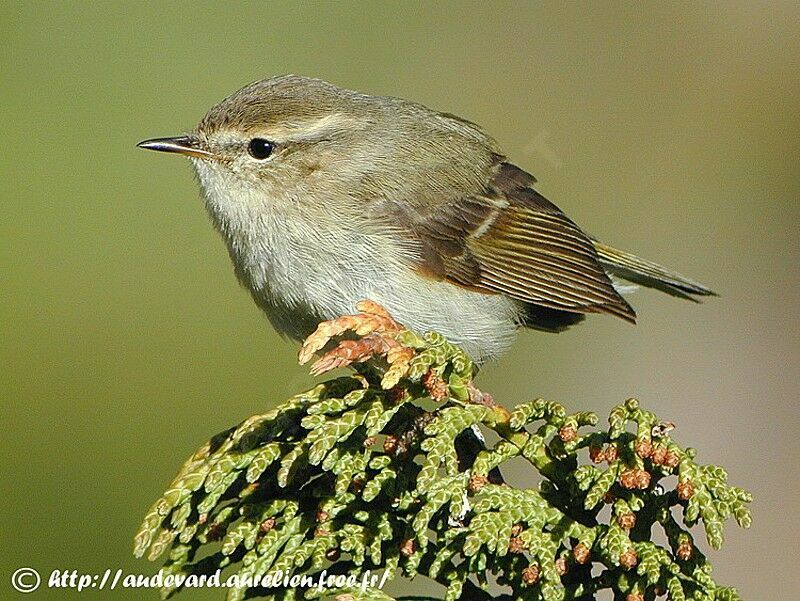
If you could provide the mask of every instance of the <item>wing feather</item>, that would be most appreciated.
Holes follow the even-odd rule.
[[[503,294],[527,304],[576,313],[609,313],[631,321],[635,321],[635,313],[615,289],[601,264],[593,242],[557,207],[532,188],[534,180],[529,174],[498,157],[493,173],[484,189],[437,208],[437,212],[411,221],[414,233],[425,248],[426,272],[461,285],[487,293]]]

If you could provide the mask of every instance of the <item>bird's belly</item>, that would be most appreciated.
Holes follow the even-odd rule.
[[[291,196],[279,196],[265,200],[262,193],[245,186],[229,190],[238,183],[235,178],[225,181],[226,186],[219,186],[205,161],[196,160],[194,164],[201,182],[207,209],[226,243],[238,277],[280,334],[300,341],[314,331],[319,322],[353,313],[359,300],[370,299],[384,306],[399,322],[418,332],[435,330],[463,348],[476,362],[481,363],[499,355],[511,345],[517,328],[520,305],[503,295],[482,294],[445,282],[426,278],[413,269],[414,251],[401,245],[395,232],[377,227],[359,213],[345,215],[333,210],[323,213]]]
[[[504,296],[481,294],[446,282],[429,279],[417,273],[403,258],[387,253],[376,252],[374,244],[359,245],[350,238],[346,255],[341,252],[326,252],[324,247],[300,249],[285,253],[273,252],[269,260],[261,262],[254,273],[249,274],[243,280],[276,329],[283,335],[299,340],[310,334],[319,322],[354,312],[356,303],[365,299],[373,300],[387,309],[393,317],[406,326],[420,332],[435,330],[463,348],[476,362],[482,363],[499,355],[511,345],[516,331],[519,305]]]

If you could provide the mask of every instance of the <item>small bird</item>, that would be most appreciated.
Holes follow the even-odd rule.
[[[534,189],[535,178],[508,160],[495,141],[472,122],[400,98],[364,95],[314,78],[286,75],[249,84],[210,109],[193,131],[177,137],[150,139],[139,143],[140,148],[188,155],[196,172],[208,212],[226,244],[238,278],[280,334],[302,341],[320,322],[353,312],[357,302],[367,298],[385,307],[401,324],[418,331],[435,330],[463,348],[478,365],[498,356],[511,345],[520,326],[556,333],[582,320],[587,313],[606,313],[634,323],[635,312],[619,292],[627,289],[624,280],[686,298],[715,294],[708,288],[660,266],[604,244],[587,235],[555,205]]]

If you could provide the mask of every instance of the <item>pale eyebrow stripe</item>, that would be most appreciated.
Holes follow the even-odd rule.
[[[334,113],[323,117],[284,122],[253,131],[249,131],[246,135],[257,135],[271,139],[278,142],[309,142],[322,139],[326,134],[351,127],[355,124],[355,120],[350,116],[340,113]],[[214,136],[217,140],[223,143],[237,144],[241,142],[242,133],[229,129],[218,132]]]
[[[332,130],[345,128],[352,125],[353,121],[348,117],[340,113],[334,113],[320,118],[306,121],[292,122],[287,123],[284,130],[286,135],[296,140],[312,139],[317,138]]]

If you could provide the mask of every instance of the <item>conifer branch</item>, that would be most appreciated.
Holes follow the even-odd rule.
[[[711,548],[721,548],[724,522],[731,517],[742,527],[749,527],[751,494],[728,483],[723,468],[695,463],[696,450],[679,446],[671,438],[672,427],[631,399],[612,409],[607,428],[599,428],[595,413],[569,413],[557,402],[536,399],[507,410],[473,385],[473,365],[463,351],[432,331],[421,335],[406,330],[373,302],[359,303],[360,313],[322,324],[301,349],[301,362],[322,351],[312,370],[317,374],[349,365],[356,373],[329,380],[212,438],[186,462],[162,497],[152,506],[135,538],[135,554],[154,560],[166,553],[165,571],[170,574],[235,574],[242,585],[227,590],[230,601],[259,596],[273,599],[334,598],[338,601],[390,601],[380,588],[341,587],[336,589],[249,586],[252,579],[277,572],[312,576],[387,571],[390,578],[425,576],[447,587],[443,599],[590,600],[602,589],[612,590],[615,600],[644,601],[668,594],[671,600],[736,601],[739,593],[714,582],[708,561],[695,545],[690,528],[701,522]],[[499,470],[508,460],[522,456],[542,476],[537,488],[514,488],[504,481]],[[495,431],[500,441],[486,448],[474,431]],[[666,547],[653,542],[656,527],[666,535]],[[600,512],[610,505],[610,518]]]

